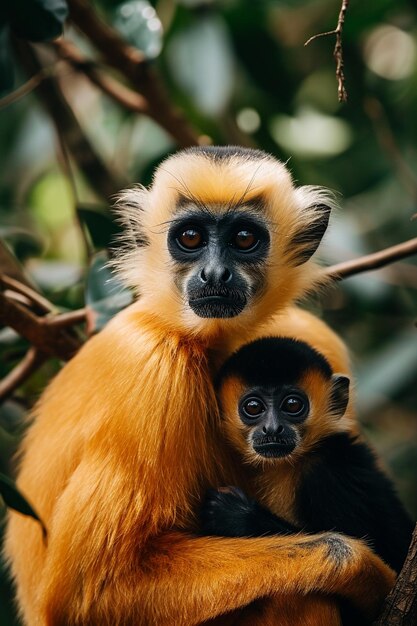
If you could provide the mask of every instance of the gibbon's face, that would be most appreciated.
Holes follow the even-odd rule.
[[[254,453],[265,458],[284,458],[293,452],[301,441],[302,426],[310,412],[310,406],[309,399],[303,389],[294,385],[283,385],[270,388],[249,388],[239,400],[238,405],[239,416],[242,422],[249,429],[249,441]]]
[[[264,218],[260,200],[253,200],[239,207],[239,211],[222,212],[222,207],[206,205],[203,210],[197,205],[184,199],[183,204],[168,231],[168,250],[175,264],[176,282],[177,288],[184,296],[193,312],[200,318],[231,318],[240,314],[251,300],[261,292],[265,284],[266,276],[266,265],[270,244],[270,234]]]
[[[318,246],[327,226],[331,201],[324,191],[313,187],[295,188],[285,165],[261,151],[231,146],[191,148],[172,155],[159,166],[150,189],[138,188],[121,193],[117,206],[121,219],[125,226],[124,247],[120,249],[115,265],[127,283],[137,289],[143,302],[171,325],[189,332],[209,335],[238,324],[260,323],[264,318],[290,303],[317,283],[319,271],[310,258]]]
[[[282,338],[267,338],[258,340],[243,347],[226,362],[219,375],[221,380],[220,393],[221,410],[229,438],[249,461],[290,459],[306,450],[320,438],[339,430],[340,418],[344,415],[349,398],[349,378],[332,374],[329,364],[319,353],[303,342]]]

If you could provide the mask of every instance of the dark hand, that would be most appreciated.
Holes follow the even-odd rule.
[[[298,532],[296,528],[280,518],[276,517],[268,510],[249,497],[240,489],[236,487],[229,487],[218,490],[208,490],[201,512],[203,534],[227,537],[240,537],[259,536],[267,534],[284,534]]]

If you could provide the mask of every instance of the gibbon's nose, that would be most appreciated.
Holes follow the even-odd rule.
[[[199,275],[201,282],[205,284],[209,282],[226,284],[230,282],[232,278],[232,274],[228,268],[220,265],[216,266],[202,269]]]
[[[278,425],[276,428],[264,426],[262,428],[263,433],[266,434],[273,435],[282,434],[284,430],[284,426],[282,425]]]

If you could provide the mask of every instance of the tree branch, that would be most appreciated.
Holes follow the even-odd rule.
[[[48,323],[48,317],[36,315],[26,307],[8,297],[4,292],[0,292],[0,323],[13,329],[20,335],[27,339],[33,346],[50,357],[57,357],[63,360],[69,360],[80,347],[81,341],[69,332]]]
[[[116,69],[131,82],[132,86],[142,94],[148,104],[148,115],[166,130],[178,143],[182,147],[187,147],[199,144],[198,135],[181,113],[172,105],[167,94],[156,73],[145,59],[142,53],[125,42],[115,30],[110,27],[100,19],[87,0],[69,0],[70,17],[73,22],[84,34],[102,55],[108,65]]]
[[[55,126],[58,137],[62,137],[79,169],[83,173],[93,190],[107,200],[119,191],[122,186],[122,182],[116,178],[111,171],[102,160],[85,134],[67,101],[63,95],[57,80],[54,76],[50,76],[38,85],[37,92],[50,116]],[[42,65],[32,46],[20,41],[16,45],[19,60],[29,74],[35,74],[42,70]]]
[[[67,328],[87,321],[87,309],[86,308],[71,311],[54,316],[48,317],[46,321],[49,327],[60,328]]]
[[[29,378],[31,374],[39,368],[45,361],[48,358],[47,355],[36,348],[31,347],[22,360],[7,376],[0,381],[0,403],[5,401],[17,388]]]
[[[8,326],[27,339],[32,345],[23,359],[0,383],[0,403],[8,397],[35,371],[49,358],[54,357],[64,360],[69,360],[81,346],[82,340],[78,339],[71,331],[71,327],[87,321],[87,309],[82,309],[61,314],[54,314],[55,309],[49,301],[31,288],[15,279],[2,275],[0,279],[0,326]]]
[[[412,255],[417,254],[417,237],[408,241],[385,249],[381,251],[328,267],[323,271],[326,275],[336,280],[341,280],[360,273],[377,269]]]
[[[87,59],[71,41],[61,38],[51,42],[54,48],[61,58],[69,63],[73,69],[83,73],[90,81],[98,87],[106,94],[126,109],[136,113],[150,115],[149,106],[145,98],[138,93],[130,89],[121,83],[102,72],[95,63]]]
[[[2,285],[6,288],[8,288],[24,296],[32,303],[32,307],[40,312],[47,313],[54,311],[54,307],[47,299],[30,287],[11,277],[4,274],[0,276],[0,286]]]
[[[378,620],[374,623],[374,626],[415,626],[417,623],[417,524],[416,526],[407,557],[401,572],[398,577],[396,584],[387,598],[381,615]]]
[[[0,109],[8,106],[16,102],[27,95],[38,87],[41,82],[53,74],[56,70],[55,66],[52,66],[43,68],[29,79],[22,85],[9,94],[0,99]]]
[[[339,102],[347,102],[348,96],[345,86],[344,65],[343,55],[342,36],[344,23],[347,9],[349,4],[349,0],[342,0],[342,3],[338,18],[337,27],[333,30],[317,34],[309,38],[304,45],[306,46],[318,38],[331,35],[336,35],[336,42],[333,55],[336,62],[336,76],[338,83],[338,98]]]

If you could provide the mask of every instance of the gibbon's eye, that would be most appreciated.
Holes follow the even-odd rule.
[[[296,395],[290,395],[285,398],[282,403],[280,408],[286,413],[291,416],[298,416],[302,414],[305,410],[307,405],[306,401],[300,397]]]
[[[245,400],[241,406],[244,415],[250,419],[257,418],[267,409],[262,401],[255,397],[252,397]]]
[[[256,249],[259,243],[259,238],[252,232],[250,230],[242,229],[237,232],[232,238],[231,245],[238,250],[243,252],[247,252],[252,251]]]
[[[202,232],[195,228],[191,227],[179,233],[176,239],[179,246],[183,249],[187,251],[193,251],[198,249],[202,247],[205,243]]]

